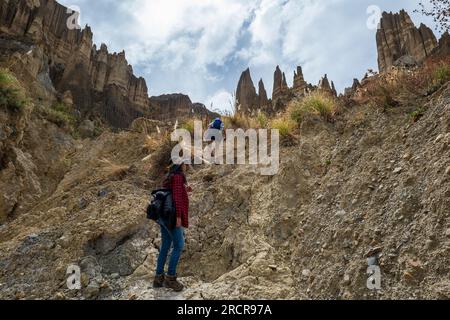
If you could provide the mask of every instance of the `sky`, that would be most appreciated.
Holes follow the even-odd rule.
[[[128,62],[133,66],[135,74],[146,79],[150,96],[172,93],[183,93],[189,95],[193,101],[203,103],[212,110],[230,111],[234,94],[241,73],[249,67],[255,86],[262,77],[269,96],[272,92],[274,71],[277,65],[286,73],[288,84],[292,85],[294,71],[298,65],[302,66],[305,80],[316,85],[324,74],[333,80],[339,93],[352,84],[354,78],[362,78],[368,69],[377,70],[377,54],[375,36],[379,13],[383,11],[398,11],[403,8],[409,12],[417,26],[422,22],[435,29],[431,19],[413,11],[418,8],[418,0],[208,0],[58,0],[64,5],[80,9],[80,25],[91,25],[94,35],[94,42],[98,45],[105,42],[110,52],[119,52],[125,50]]]

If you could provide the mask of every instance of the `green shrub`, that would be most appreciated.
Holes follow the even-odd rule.
[[[260,111],[257,116],[257,122],[259,126],[259,128],[267,128],[269,121],[267,115],[265,113]]]
[[[299,124],[303,121],[306,115],[311,114],[315,114],[320,116],[326,120],[330,120],[335,113],[337,109],[337,103],[335,99],[327,93],[320,92],[316,92],[299,100],[295,100],[291,102],[288,108],[288,114],[292,120]]]
[[[26,107],[27,103],[25,96],[24,91],[19,82],[10,72],[4,69],[0,69],[0,107],[9,109],[10,111],[17,112],[23,112]]]
[[[71,111],[64,103],[58,103],[50,107],[43,107],[42,112],[43,116],[49,121],[55,124],[59,127],[73,127],[77,124],[77,119]]]
[[[279,132],[281,137],[292,136],[295,129],[296,124],[293,120],[289,119],[282,118],[278,118],[271,121],[271,128],[273,129],[277,129]]]
[[[448,81],[450,80],[450,65],[442,63],[438,66],[434,72],[432,77],[434,86],[440,86],[444,84]]]
[[[410,117],[412,118],[414,122],[416,122],[421,119],[424,115],[426,111],[426,110],[423,106],[419,106],[415,111],[410,113]]]

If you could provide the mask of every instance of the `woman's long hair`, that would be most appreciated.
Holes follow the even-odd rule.
[[[184,183],[187,183],[187,179],[185,174],[182,170],[182,164],[179,165],[175,164],[171,164],[168,168],[168,172],[165,177],[164,183],[162,184],[167,186],[170,185],[172,175],[178,174],[182,175],[184,179]]]

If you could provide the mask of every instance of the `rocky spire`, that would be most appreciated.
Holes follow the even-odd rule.
[[[282,78],[282,93],[286,92],[289,88],[287,84],[286,76],[284,72],[283,71]]]
[[[345,96],[349,97],[356,93],[357,91],[361,86],[361,84],[359,80],[355,78],[351,87],[347,88],[345,88],[344,93]]]
[[[283,79],[283,74],[280,69],[279,66],[277,66],[274,75],[274,82],[273,89],[272,100],[275,101],[282,95]]]
[[[294,93],[303,95],[304,94],[306,89],[307,89],[307,84],[305,80],[304,79],[302,68],[299,66],[298,65],[296,73],[294,70],[294,74],[293,89]]]
[[[269,104],[269,99],[268,99],[266,90],[262,78],[259,82],[258,87],[259,105],[260,110],[261,109],[265,109]]]
[[[331,83],[331,91],[334,96],[337,96],[337,91],[335,87],[333,80]]]
[[[417,29],[406,11],[402,10],[397,14],[383,12],[379,28],[376,35],[378,55],[378,63],[380,72],[387,71],[390,67],[395,65],[398,60],[406,56],[411,57],[407,60],[421,62],[430,55],[433,50],[437,47],[437,40],[430,28],[422,24]]]
[[[258,95],[256,94],[256,90],[253,83],[250,72],[250,69],[246,69],[242,74],[239,81],[236,92],[236,96],[237,102],[240,107],[238,111],[242,113],[250,113],[259,103],[258,99]]]
[[[327,91],[331,92],[332,90],[330,83],[328,79],[327,74],[325,74],[325,76],[319,81],[318,88],[321,90]]]
[[[450,35],[448,31],[441,36],[441,37],[439,41],[438,47],[434,49],[433,54],[434,55],[441,56],[445,56],[450,55]]]
[[[333,82],[332,81],[330,85],[330,82],[328,78],[326,73],[325,76],[320,80],[318,85],[318,89],[322,91],[327,92],[333,95],[333,96],[337,96],[337,92],[336,90]]]

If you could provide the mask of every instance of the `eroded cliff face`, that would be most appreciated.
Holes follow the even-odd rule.
[[[450,36],[448,32],[444,33],[438,42],[432,30],[423,24],[417,28],[406,11],[402,10],[398,13],[383,13],[379,29],[376,36],[379,68],[380,72],[385,72],[394,66],[416,66],[429,57],[446,56],[450,54]],[[251,114],[259,110],[272,114],[284,110],[289,102],[296,97],[301,97],[315,90],[320,90],[336,97],[338,94],[333,81],[329,80],[326,74],[321,79],[317,85],[312,85],[305,81],[302,69],[299,65],[294,73],[293,88],[288,87],[285,74],[278,65],[274,73],[272,96],[271,100],[262,99],[262,104],[260,100],[261,93],[257,94],[253,85],[249,69],[243,72],[237,87],[239,105],[243,113]],[[355,79],[353,85],[345,90],[346,94],[353,92],[359,87],[359,80]],[[260,88],[264,86],[261,79]]]
[[[57,92],[62,94],[69,91],[76,107],[83,113],[88,114],[96,110],[112,125],[118,127],[127,127],[132,120],[149,112],[150,107],[145,79],[134,76],[132,68],[127,62],[124,52],[112,54],[108,52],[106,45],[102,45],[98,51],[93,42],[93,33],[87,25],[84,29],[69,28],[71,13],[67,8],[52,0],[27,1],[25,0],[13,1],[5,0],[0,7],[0,28],[3,38],[25,43],[29,46],[23,68],[38,80],[38,75],[47,72],[51,79],[51,84]]]
[[[111,125],[120,128],[127,128],[135,118],[159,116],[162,112],[164,117],[174,119],[180,114],[188,114],[193,110],[201,115],[210,114],[206,108],[192,108],[192,103],[181,104],[176,108],[161,110],[159,104],[153,105],[148,96],[148,89],[145,79],[134,75],[132,66],[126,60],[125,52],[110,53],[104,43],[98,48],[93,43],[93,34],[89,26],[82,29],[69,28],[73,14],[70,10],[53,0],[22,0],[16,1],[4,0],[0,5],[1,52],[8,48],[7,55],[14,55],[18,63],[14,63],[16,73],[23,74],[26,81],[39,83],[42,88],[32,88],[50,100],[54,95],[69,96],[75,107],[85,116],[99,115]]]
[[[160,181],[149,180],[150,165],[141,159],[149,155],[143,146],[147,134],[132,132],[104,133],[94,140],[87,139],[76,143],[74,150],[61,159],[54,154],[48,163],[38,162],[37,157],[18,153],[21,162],[36,165],[35,173],[68,161],[64,176],[54,180],[55,185],[52,192],[22,214],[0,225],[0,297],[6,299],[373,299],[450,299],[448,254],[450,247],[448,220],[450,168],[448,162],[450,143],[450,87],[449,83],[423,101],[426,110],[420,121],[412,122],[409,114],[416,109],[416,105],[405,105],[385,113],[368,105],[357,105],[345,111],[333,125],[313,118],[305,125],[294,146],[280,148],[280,172],[272,177],[263,177],[254,165],[199,165],[188,172],[188,180],[195,188],[191,196],[190,227],[187,231],[186,247],[178,271],[187,290],[177,294],[165,289],[150,289],[160,243],[158,226],[144,218],[150,190],[159,187]],[[378,265],[382,271],[382,291],[372,291],[367,288],[367,263]],[[67,267],[74,263],[81,267],[82,290],[70,290],[65,286]],[[59,138],[27,146],[27,153],[40,155],[47,153],[64,140]],[[41,123],[35,123],[48,136],[57,136],[58,131]],[[0,175],[5,174],[10,169],[2,169]],[[11,127],[17,119],[10,118]],[[31,138],[25,133],[24,142]]]
[[[409,56],[418,63],[422,62],[426,58],[431,55],[432,51],[437,47],[438,43],[436,38],[431,29],[422,24],[417,28],[406,11],[402,10],[398,13],[383,13],[379,29],[376,36],[377,41],[379,70],[383,72],[392,66],[394,66],[399,59],[405,56]]]
[[[197,117],[210,119],[214,117],[218,117],[219,115],[207,109],[206,106],[200,103],[193,103],[189,97],[189,96],[182,94],[167,94],[164,95],[152,97],[150,99],[152,107],[151,116],[152,119],[156,119],[162,121],[168,121],[176,119],[193,118]]]
[[[317,86],[307,83],[304,78],[302,69],[299,65],[294,73],[293,84],[291,89],[287,82],[286,74],[277,65],[274,75],[272,98],[269,99],[262,79],[259,81],[257,94],[251,76],[250,69],[245,70],[242,74],[237,87],[236,93],[237,103],[239,107],[237,111],[243,114],[254,114],[260,111],[270,114],[275,114],[284,110],[289,102],[293,99],[302,97],[315,90],[321,90],[337,97],[337,92],[335,88],[334,83],[329,81],[327,75],[323,77]]]

